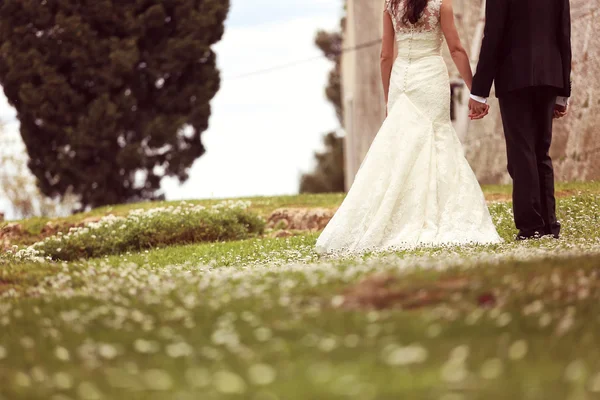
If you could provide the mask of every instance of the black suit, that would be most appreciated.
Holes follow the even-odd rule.
[[[554,175],[549,151],[552,138],[553,111],[557,96],[571,97],[571,24],[569,0],[487,0],[485,32],[478,67],[473,82],[472,95],[488,98],[494,81],[496,94],[499,99],[506,140],[509,172],[514,181],[513,202],[516,225],[522,235],[529,236],[536,232],[559,235],[560,225],[555,218]]]

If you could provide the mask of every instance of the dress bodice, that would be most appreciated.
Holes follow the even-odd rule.
[[[398,56],[402,58],[419,58],[434,55],[440,55],[443,38],[440,22],[442,0],[428,0],[428,3],[422,14],[421,18],[414,24],[410,23],[406,23],[402,21],[405,8],[406,0],[401,0],[396,8],[392,3],[392,0],[386,0],[385,4],[386,10],[390,15],[392,19],[398,44]]]
[[[392,18],[394,25],[395,31],[400,34],[413,32],[418,33],[433,32],[439,30],[440,24],[440,15],[442,0],[428,0],[428,3],[423,12],[420,19],[414,24],[409,22],[405,23],[402,21],[407,0],[400,0],[398,5],[395,7],[392,0],[386,0],[385,4],[386,10]]]

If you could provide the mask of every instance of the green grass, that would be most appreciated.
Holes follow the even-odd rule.
[[[566,194],[576,194],[577,192],[590,193],[600,193],[600,182],[594,181],[590,181],[588,182],[561,182],[556,184],[556,191],[560,194],[562,192]],[[505,195],[510,196],[512,191],[512,185],[485,185],[483,189],[486,196],[499,195]]]
[[[493,204],[490,208],[497,227],[507,242],[501,245],[427,248],[386,255],[368,255],[340,260],[320,257],[312,250],[317,233],[283,239],[255,238],[243,241],[208,243],[169,247],[65,263],[0,265],[0,399],[257,399],[430,399],[434,400],[501,399],[593,399],[600,396],[600,315],[597,308],[600,294],[600,196],[590,194],[560,199],[559,208],[565,238],[522,243],[508,241],[514,233],[508,204]],[[409,294],[418,307],[410,310],[405,296],[386,301],[386,309],[346,307],[360,282],[373,274],[385,274],[393,279],[376,293]],[[495,308],[482,307],[481,295],[495,299]],[[324,196],[313,199],[315,205],[324,206]],[[289,204],[301,203],[290,198]]]
[[[77,224],[87,218],[100,217],[110,214],[117,216],[125,216],[131,211],[137,209],[149,209],[158,207],[177,206],[181,201],[164,201],[160,202],[148,202],[111,206],[102,207],[83,213],[75,214],[71,216],[62,218],[35,218],[19,221],[13,221],[21,224],[25,233],[32,237],[28,240],[25,236],[20,243],[30,244],[38,238],[48,221],[58,225]],[[335,193],[333,194],[309,194],[266,197],[253,197],[241,198],[236,200],[249,201],[253,204],[249,210],[267,218],[276,208],[291,207],[313,207],[336,208],[344,198],[344,194]],[[600,182],[590,182],[557,183],[557,192],[571,192],[575,194],[579,192],[594,194],[600,193]],[[511,192],[511,185],[487,185],[483,187],[485,195],[494,200],[496,195],[507,199]],[[186,200],[191,204],[197,204],[209,207],[224,200],[222,199],[211,199],[209,200]],[[0,223],[0,228],[9,223],[9,222]]]

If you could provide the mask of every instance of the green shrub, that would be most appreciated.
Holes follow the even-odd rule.
[[[24,251],[56,260],[68,261],[78,259],[120,254],[130,251],[138,251],[167,245],[239,240],[263,233],[265,221],[257,215],[247,210],[248,203],[225,201],[209,207],[194,205],[183,202],[179,205],[145,210],[133,210],[126,217],[106,216],[98,222],[89,224],[83,227],[73,228],[66,234],[58,234],[36,243]]]

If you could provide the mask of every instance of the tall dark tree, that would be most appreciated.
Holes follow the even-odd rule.
[[[325,152],[315,152],[315,158],[317,162],[315,169],[312,173],[305,174],[300,178],[300,193],[314,193],[343,192],[345,188],[344,165],[344,139],[331,132],[324,136]],[[343,33],[345,22],[345,17],[341,21],[340,31],[329,32],[325,31],[318,31],[315,40],[316,46],[322,51],[326,58],[333,62],[334,66],[329,75],[328,85],[325,90],[326,96],[334,108],[339,121],[343,127],[344,117],[341,84],[341,62]]]
[[[0,5],[0,82],[10,103],[16,108],[23,138],[30,159],[29,167],[37,178],[39,187],[46,196],[62,196],[70,190],[81,196],[83,206],[94,206],[161,197],[159,187],[162,177],[172,176],[184,181],[193,162],[205,152],[200,136],[207,128],[211,109],[209,103],[219,89],[220,80],[212,45],[221,39],[229,6],[229,0],[58,0],[1,0]]]
[[[336,135],[334,131],[324,137],[325,150],[322,152],[316,152],[315,157],[317,162],[317,166],[314,172],[310,174],[305,174],[301,177],[300,188],[300,193],[335,193],[344,191],[344,161],[343,138]]]
[[[338,118],[343,127],[343,106],[341,90],[341,64],[342,42],[343,39],[341,31],[328,32],[326,31],[319,31],[316,36],[315,43],[317,47],[321,50],[327,59],[335,63],[329,74],[328,84],[325,90],[326,97],[331,103],[335,109]],[[342,24],[345,22],[342,19]]]

